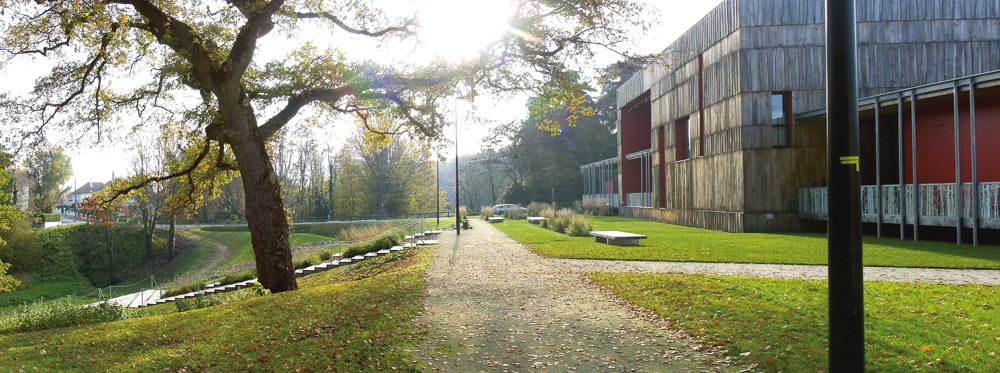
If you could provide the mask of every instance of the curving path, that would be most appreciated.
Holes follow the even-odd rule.
[[[629,312],[625,305],[611,301],[599,289],[587,284],[568,266],[536,255],[483,221],[469,220],[474,229],[456,237],[453,231],[442,234],[427,273],[428,285],[425,314],[417,321],[431,330],[415,354],[433,369],[458,372],[503,371],[727,371],[735,369],[698,350],[679,333],[641,319]]]

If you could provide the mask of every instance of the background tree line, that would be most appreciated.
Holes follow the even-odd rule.
[[[459,161],[459,190],[462,204],[476,210],[481,206],[502,203],[515,203],[524,206],[533,201],[554,203],[560,206],[571,206],[580,199],[583,192],[583,179],[580,170],[581,165],[617,156],[617,106],[615,90],[649,60],[636,59],[613,64],[601,69],[597,87],[586,86],[575,73],[548,83],[529,98],[529,115],[523,120],[501,124],[492,129],[483,143],[481,152]],[[582,85],[589,94],[562,101],[576,103],[576,109],[551,105],[552,95],[578,91],[561,87],[566,84]],[[442,171],[443,175],[454,175],[454,160],[446,166],[450,171]],[[454,184],[454,176],[449,176],[442,186]],[[453,187],[449,189],[449,200],[454,200]]]

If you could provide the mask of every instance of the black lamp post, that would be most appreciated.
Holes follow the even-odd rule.
[[[436,212],[437,226],[440,227],[440,157],[437,153],[435,158],[436,162],[436,197],[435,195],[436,203]]]
[[[456,161],[455,182],[456,212],[456,235],[460,235],[462,227],[461,226],[460,204],[459,191],[459,169],[458,146],[458,133],[457,114],[456,112],[455,135],[455,156]]]
[[[864,370],[864,328],[862,258],[859,163],[859,128],[857,98],[857,73],[855,0],[827,0],[826,5],[827,167],[829,184],[828,190],[829,362],[829,372],[860,372]]]

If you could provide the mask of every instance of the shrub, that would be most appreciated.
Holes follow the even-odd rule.
[[[480,210],[480,217],[484,219],[485,219],[492,216],[493,214],[493,208],[490,206],[482,206]]]
[[[110,303],[102,303],[92,306],[82,306],[66,300],[45,301],[40,300],[35,302],[22,305],[18,311],[4,314],[0,318],[0,333],[24,332],[101,322],[115,321],[143,315],[140,311],[129,310],[123,306]]]
[[[593,198],[585,200],[581,203],[581,211],[585,214],[591,215],[606,216],[611,215],[611,210],[610,205],[608,200],[604,198]]]
[[[40,214],[43,222],[57,222],[61,221],[61,214],[59,213],[42,213],[44,214]]]
[[[553,209],[551,205],[547,203],[531,202],[527,207],[527,212],[528,216],[538,217],[542,216],[542,211],[546,210]]]
[[[572,210],[568,209],[563,209],[557,212],[553,208],[548,208],[541,211],[540,215],[546,219],[541,222],[540,226],[560,233],[568,234],[572,236],[587,236],[592,227],[587,221],[580,216],[574,214]]]
[[[326,262],[324,261],[329,261],[333,256],[333,254],[329,251],[321,251],[319,255],[320,260]]]
[[[320,263],[319,262],[318,257],[308,257],[306,258],[294,263],[294,268],[296,269],[300,269],[308,267],[315,265]]]
[[[248,226],[244,225],[229,225],[225,226],[207,226],[199,228],[203,231],[212,232],[249,232]]]
[[[525,219],[526,215],[521,209],[520,205],[514,205],[504,210],[504,217],[508,219]]]
[[[571,236],[578,237],[584,237],[589,236],[589,233],[592,229],[592,225],[581,216],[579,215],[572,215],[570,221],[569,226],[566,233]]]
[[[368,253],[391,248],[398,245],[399,243],[398,239],[393,236],[387,236],[365,244],[353,245],[343,252],[343,258],[348,258]]]
[[[20,212],[16,211],[13,206],[0,206],[7,211],[0,211],[0,215],[8,215],[10,220],[8,226],[0,226],[0,260],[11,265],[10,271],[19,273],[34,272],[47,265],[48,261],[41,245],[33,233],[29,223]],[[70,267],[69,271],[75,272],[75,267]],[[0,216],[0,220],[5,218]]]
[[[192,282],[188,283],[166,290],[162,295],[162,297],[169,297],[177,295],[189,293],[201,290],[206,287],[206,280],[199,280]]]
[[[179,300],[174,303],[178,313],[191,310],[226,304],[269,295],[270,291],[265,288],[258,282],[254,282],[253,287],[239,290],[216,294],[197,296],[190,302],[183,300]]]
[[[252,279],[256,277],[256,271],[253,269],[245,271],[227,274],[219,282],[223,285],[241,282]]]

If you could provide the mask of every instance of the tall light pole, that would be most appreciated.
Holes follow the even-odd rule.
[[[436,212],[437,226],[440,227],[440,155],[437,153],[435,158],[436,164],[436,197],[435,195],[436,203]]]
[[[864,328],[863,295],[859,160],[859,128],[857,98],[857,73],[855,0],[826,0],[826,75],[828,199],[829,366],[829,372],[860,372],[864,370]]]
[[[456,161],[455,168],[455,182],[456,212],[456,235],[460,235],[462,227],[461,226],[460,204],[459,193],[459,166],[458,133],[457,110],[457,97],[455,97],[453,101],[453,110],[455,129],[455,157]]]

